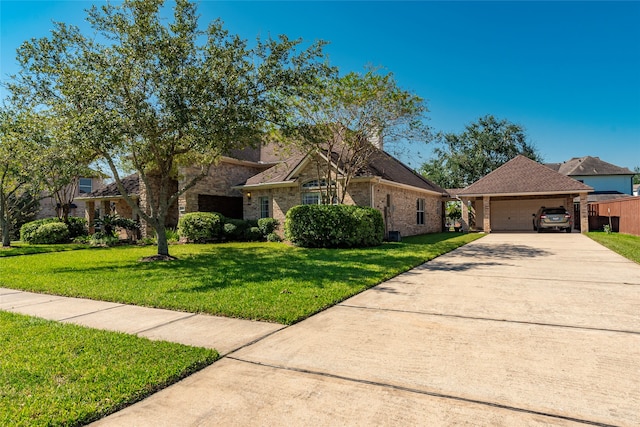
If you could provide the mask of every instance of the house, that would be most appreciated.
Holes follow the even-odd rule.
[[[382,213],[387,234],[393,231],[405,236],[437,232],[443,230],[443,207],[444,197],[448,195],[445,190],[418,174],[386,152],[376,148],[369,158],[366,166],[356,171],[347,189],[339,188],[338,193],[345,191],[344,204],[373,207]],[[334,155],[329,163],[326,154],[314,153],[293,155],[261,173],[247,179],[245,183],[236,187],[244,193],[244,218],[249,219],[257,219],[263,217],[272,217],[283,223],[287,212],[291,207],[302,204],[321,204],[321,189],[327,185],[338,186],[343,185],[344,174]],[[326,183],[327,171],[318,173],[318,165],[330,164],[333,171],[337,171],[338,178],[335,183]]]
[[[61,190],[67,200],[72,200],[70,207],[69,216],[83,216],[86,210],[86,206],[83,197],[105,186],[103,174],[97,173],[93,176],[81,177],[75,182]],[[54,196],[44,192],[40,201],[40,209],[36,215],[36,219],[55,217],[59,215],[60,207]]]
[[[230,218],[257,219],[265,217],[273,217],[284,223],[285,215],[291,207],[301,204],[321,203],[320,190],[327,177],[318,176],[317,161],[328,164],[322,154],[288,153],[272,144],[264,144],[256,148],[237,151],[224,156],[210,169],[209,174],[182,195],[172,210],[166,223],[166,227],[175,227],[180,216],[189,212],[218,212]],[[443,203],[446,191],[415,172],[390,155],[379,149],[375,149],[366,166],[357,171],[346,191],[344,203],[377,208],[384,216],[386,230],[397,232],[405,236],[443,231]],[[86,204],[89,223],[101,215],[112,213],[136,219],[114,183],[81,198]],[[146,196],[136,174],[123,178],[126,191],[142,206],[146,206]],[[180,181],[175,181],[175,188],[189,181],[191,177],[200,171],[196,168],[182,168],[180,172]],[[338,172],[338,181],[334,185],[342,185],[341,165],[331,161],[331,167]],[[151,231],[143,228],[143,236]]]
[[[521,155],[519,155],[459,192],[458,196],[463,202],[463,222],[472,229],[486,232],[499,231],[532,231],[532,215],[542,206],[563,206],[571,211],[575,198],[579,198],[580,204],[578,215],[574,215],[574,220],[579,222],[581,230],[588,231],[587,195],[593,191],[592,187]],[[475,212],[476,223],[469,223],[470,211]]]
[[[607,162],[603,161],[598,157],[585,156],[583,157],[577,157],[562,163],[549,163],[544,165],[557,172],[570,177],[589,186],[593,187],[594,191],[588,195],[588,202],[595,202],[630,196],[633,195],[633,180],[634,172],[626,168],[620,167]]]

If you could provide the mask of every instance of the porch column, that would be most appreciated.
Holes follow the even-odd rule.
[[[490,196],[483,196],[483,229],[485,233],[490,233],[491,231],[490,221],[491,217],[490,206]]]
[[[462,199],[461,202],[462,207],[461,212],[462,212],[461,225],[463,232],[469,232],[470,230],[469,211],[468,204],[468,200]]]
[[[581,233],[587,233],[589,230],[588,207],[588,200],[587,193],[580,193],[580,215]]]
[[[88,226],[88,230],[89,234],[94,234],[95,232],[94,222],[95,212],[95,202],[93,201],[86,201],[85,206],[85,218],[87,222]]]

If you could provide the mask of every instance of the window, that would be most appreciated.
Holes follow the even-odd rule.
[[[302,183],[302,188],[307,189],[316,189],[328,187],[328,183],[326,179],[322,178],[324,179],[318,180],[312,180],[308,181],[303,184]],[[333,182],[330,182],[331,187],[335,186]]]
[[[269,197],[261,197],[259,198],[260,208],[260,218],[266,218],[270,217],[269,201]]]
[[[92,191],[92,179],[90,178],[80,178],[79,181],[79,191],[82,193],[91,193]]]
[[[320,204],[320,194],[319,192],[315,192],[313,193],[303,193],[302,196],[302,203],[303,205],[307,205]]]
[[[424,225],[425,215],[424,209],[425,203],[425,199],[417,199],[417,224],[420,225]]]

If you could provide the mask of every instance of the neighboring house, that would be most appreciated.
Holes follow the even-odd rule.
[[[64,191],[68,193],[73,193],[74,199],[70,207],[69,216],[85,216],[86,206],[84,202],[83,197],[105,186],[104,180],[100,173],[93,177],[83,177],[79,178],[77,185],[71,184]],[[40,201],[40,209],[36,216],[36,219],[54,217],[58,216],[58,212],[60,207],[53,196],[48,195],[48,193],[43,193],[43,197]]]
[[[591,186],[595,190],[588,197],[588,202],[593,202],[614,199],[633,195],[633,180],[634,172],[626,168],[620,167],[603,161],[598,157],[586,156],[572,159],[562,163],[549,163],[544,165],[557,172],[570,177],[587,185]]]
[[[474,229],[485,232],[498,231],[532,231],[532,215],[542,206],[552,207],[563,206],[571,211],[574,204],[574,198],[579,198],[580,204],[578,215],[574,215],[574,221],[579,221],[581,231],[588,231],[587,194],[593,191],[592,187],[551,169],[526,157],[519,155],[461,191],[457,195],[463,202],[463,224],[469,225],[470,210],[475,213],[475,222]]]
[[[198,211],[218,212],[231,218],[258,219],[264,217],[273,217],[284,223],[286,212],[295,205],[320,203],[320,190],[316,162],[314,156],[294,153],[287,155],[280,152],[276,146],[264,145],[254,149],[237,151],[221,158],[211,169],[209,174],[181,196],[168,219],[165,226],[176,227],[180,215]],[[384,151],[376,150],[368,165],[357,173],[349,186],[345,199],[345,204],[375,207],[382,213],[387,231],[396,231],[405,236],[443,231],[443,204],[446,191],[419,175]],[[112,213],[135,219],[114,183],[81,199],[87,206],[87,218],[90,222],[102,215]],[[127,191],[143,209],[147,201],[136,174],[122,179]],[[185,168],[180,171],[181,181],[175,188],[197,173],[197,169]],[[150,231],[143,229],[143,236]],[[331,164],[339,170],[339,165]]]

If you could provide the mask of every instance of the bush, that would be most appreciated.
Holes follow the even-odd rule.
[[[279,223],[276,219],[272,218],[262,218],[258,220],[257,225],[261,232],[265,238],[270,234],[271,234],[279,227]]]
[[[280,236],[278,234],[274,233],[271,233],[266,236],[266,240],[269,242],[281,242],[282,240]]]
[[[69,232],[68,227],[65,223],[56,221],[40,225],[32,234],[30,243],[37,244],[50,244],[63,243],[69,241]]]
[[[185,238],[189,241],[194,242],[203,242],[220,240],[222,237],[224,218],[221,214],[205,212],[194,212],[186,214],[180,218],[178,225],[178,231],[180,236]]]
[[[335,248],[376,246],[382,243],[384,236],[384,224],[381,213],[373,208],[344,205],[300,205],[292,208],[287,212],[285,224],[285,237],[296,245],[304,247],[316,247]]]
[[[246,230],[250,228],[249,222],[239,219],[225,218],[225,223],[223,228],[225,239],[232,241],[241,241],[245,239]]]
[[[87,222],[85,218],[77,217],[68,217],[67,225],[69,233],[69,238],[72,239],[79,237],[88,235]]]
[[[33,237],[39,227],[45,224],[60,222],[60,221],[56,216],[51,218],[46,218],[33,221],[27,223],[22,225],[20,229],[20,240],[27,243],[33,243]]]
[[[245,232],[245,239],[248,241],[261,241],[265,238],[264,237],[259,227],[249,227]]]

